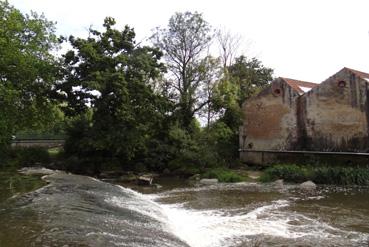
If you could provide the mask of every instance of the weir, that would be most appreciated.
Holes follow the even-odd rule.
[[[300,193],[295,186],[290,185],[277,189],[272,185],[265,185],[254,183],[220,184],[206,186],[171,189],[151,194],[143,194],[121,186],[107,183],[90,177],[67,174],[62,171],[43,177],[50,184],[40,189],[8,200],[4,205],[0,205],[0,224],[2,228],[0,235],[0,246],[98,246],[163,247],[200,247],[275,246],[367,246],[369,234],[367,224],[369,217],[368,193],[364,189],[364,193],[351,191],[352,197],[342,205],[342,198],[337,196],[338,187],[333,194],[327,187],[312,194]],[[358,214],[352,215],[349,222],[343,221],[348,211],[352,212],[353,207]],[[341,201],[342,212],[338,210],[333,200]],[[314,208],[318,203],[320,210]],[[330,205],[334,205],[334,211]]]

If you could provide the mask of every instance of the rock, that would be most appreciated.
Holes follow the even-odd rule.
[[[201,184],[208,185],[214,184],[218,183],[218,179],[202,179],[199,181]]]
[[[274,182],[274,187],[279,188],[283,188],[284,187],[284,183],[283,179],[279,179]]]
[[[132,173],[130,172],[124,172],[120,170],[107,170],[109,171],[104,171],[99,174],[99,178],[104,179],[116,179],[123,175],[130,174]]]
[[[140,185],[146,186],[150,186],[152,185],[153,177],[149,175],[143,175],[137,178],[137,183]]]
[[[41,167],[25,167],[20,169],[19,168],[18,172],[25,175],[50,175],[58,172],[57,170],[53,170]]]
[[[123,175],[119,177],[119,181],[124,182],[122,183],[127,183],[136,181],[137,180],[137,176],[133,174],[126,174],[124,175]]]
[[[302,183],[299,185],[300,189],[309,190],[313,190],[317,188],[315,187],[317,187],[315,183],[311,181],[307,181],[303,183]]]
[[[200,180],[201,177],[200,174],[194,174],[193,176],[189,177],[189,180],[196,180],[196,181]]]
[[[172,172],[167,168],[166,167],[163,171],[164,176],[165,175],[168,175]]]
[[[160,189],[163,187],[161,185],[154,183],[156,184],[152,184],[152,186],[156,189]]]

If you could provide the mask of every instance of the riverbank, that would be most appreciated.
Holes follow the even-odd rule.
[[[151,181],[156,177],[178,177],[193,180],[209,179],[212,181],[231,183],[237,182],[250,181],[272,182],[279,179],[292,183],[301,183],[310,180],[317,184],[348,185],[369,185],[369,167],[342,166],[326,165],[322,164],[316,165],[281,164],[271,165],[265,168],[248,166],[240,164],[227,168],[223,166],[215,167],[201,167],[191,166],[181,167],[171,170],[167,168],[159,170],[143,169],[139,166],[140,169],[122,169],[123,165],[118,166],[102,167],[97,171],[90,170],[88,166],[75,170],[75,165],[70,166],[68,162],[73,162],[64,156],[61,148],[44,149],[46,148],[32,147],[34,148],[20,148],[10,149],[2,159],[0,164],[1,170],[16,170],[25,166],[43,166],[52,169],[63,170],[78,174],[92,176],[100,179],[124,182],[140,182],[140,176]],[[19,178],[13,178],[9,175],[11,181],[19,180]]]

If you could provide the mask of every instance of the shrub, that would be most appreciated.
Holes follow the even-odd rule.
[[[246,178],[234,172],[235,171],[228,170],[221,168],[217,168],[209,170],[208,171],[204,173],[202,177],[207,178],[215,178],[219,180],[217,181],[229,183],[234,182],[238,182],[245,181],[246,179]]]
[[[314,174],[313,172],[312,180],[317,183],[326,184],[350,185],[354,184],[357,185],[369,185],[369,168],[363,168],[341,167],[320,167],[314,169]]]
[[[20,166],[33,166],[39,164],[46,164],[50,162],[50,157],[49,153],[47,149],[42,147],[17,147],[19,148],[15,148],[12,150],[13,156],[17,162]]]
[[[10,148],[5,151],[1,153],[1,161],[0,165],[4,167],[16,167],[14,168],[25,166],[33,166],[41,164],[44,165],[50,163],[50,156],[47,149],[42,147],[16,147],[14,148]]]
[[[293,164],[291,165],[277,165],[266,169],[264,174],[261,178],[261,181],[271,181],[277,179],[284,179],[285,181],[292,182],[301,182],[306,181],[309,176],[310,172],[308,168],[299,166]]]
[[[292,164],[293,165],[276,165],[266,169],[264,174],[259,181],[266,182],[272,181],[278,179],[283,179],[288,182],[302,182],[307,180],[311,180],[318,184],[324,184],[347,185],[369,185],[369,168],[346,167],[332,166],[313,167],[311,166],[300,166]]]

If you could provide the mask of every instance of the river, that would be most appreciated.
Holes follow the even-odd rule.
[[[159,190],[144,190],[140,192],[129,188],[101,181],[93,178],[58,172],[44,177],[48,184],[36,190],[4,200],[0,203],[0,247],[35,246],[59,246],[63,247],[80,246],[185,246],[189,247],[250,246],[369,246],[369,189],[364,187],[341,187],[319,186],[317,190],[310,192],[300,190],[297,185],[286,185],[282,187],[276,187],[271,184],[248,183],[220,184],[202,186],[188,185],[181,181],[176,183],[165,181],[160,181],[164,186]]]

